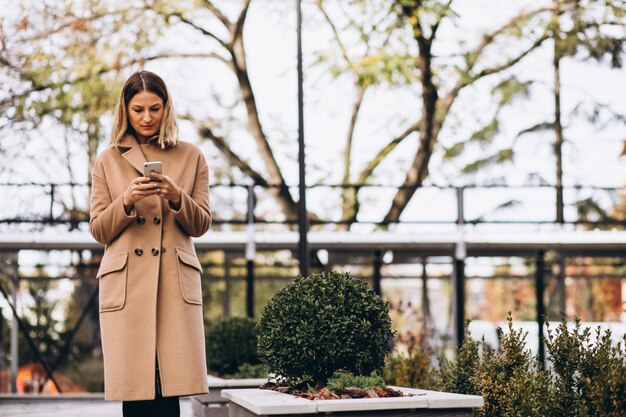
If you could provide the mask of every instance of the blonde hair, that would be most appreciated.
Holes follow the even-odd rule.
[[[122,139],[125,135],[134,131],[128,120],[128,104],[135,95],[143,91],[148,91],[154,93],[162,99],[164,104],[164,112],[160,124],[158,135],[158,142],[161,148],[163,148],[175,146],[178,140],[178,128],[173,107],[172,101],[169,97],[169,93],[163,80],[157,75],[149,71],[137,71],[131,75],[125,83],[117,102],[115,112],[113,126],[110,139],[110,143],[117,148]]]

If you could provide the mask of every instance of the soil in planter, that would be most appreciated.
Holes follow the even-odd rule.
[[[313,388],[306,384],[301,384],[293,386],[278,385],[272,382],[268,382],[258,388],[272,390],[311,400],[345,399],[376,398],[401,397],[414,396],[414,394],[407,394],[389,387],[384,388],[378,387],[374,387],[368,390],[364,390],[356,387],[348,387],[332,391],[326,387]]]

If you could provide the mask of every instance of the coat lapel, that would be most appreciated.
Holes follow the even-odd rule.
[[[118,146],[122,152],[122,155],[142,177],[144,174],[144,162],[147,162],[146,158],[135,138],[132,135],[128,134],[123,137]],[[149,210],[151,205],[156,204],[158,208],[158,212],[163,213],[163,199],[158,196],[153,196],[146,198],[142,204],[147,204],[146,208]],[[150,142],[157,140],[159,137],[154,137],[147,140]]]
[[[127,133],[122,139],[118,145],[118,147],[122,149],[126,148],[129,149],[121,154],[143,177],[144,172],[143,170],[144,162],[147,162],[145,157],[138,144],[135,138],[131,135]],[[149,140],[154,140],[159,137],[154,137]]]
[[[146,160],[138,146],[136,146],[125,152],[121,155],[143,176],[143,165]]]

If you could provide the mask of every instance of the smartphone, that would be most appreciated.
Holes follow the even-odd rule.
[[[144,176],[146,177],[150,177],[151,172],[156,172],[160,174],[162,174],[162,163],[159,161],[155,161],[153,162],[144,162]],[[155,181],[157,180],[152,180]]]

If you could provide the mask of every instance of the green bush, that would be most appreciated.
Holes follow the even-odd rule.
[[[256,323],[252,320],[248,318],[232,317],[217,322],[210,325],[207,331],[206,338],[206,343],[207,365],[209,369],[223,376],[229,376],[238,373],[241,366],[245,364],[255,365],[259,364],[259,360],[257,352],[257,346]]]
[[[508,319],[509,332],[505,334],[499,327],[498,334],[501,343],[496,350],[488,348],[484,342],[480,344],[480,356],[478,362],[472,366],[474,372],[464,369],[465,373],[470,375],[469,379],[477,391],[471,394],[481,395],[485,400],[485,406],[475,412],[475,416],[511,416],[540,417],[549,415],[553,393],[550,385],[545,383],[549,378],[546,372],[541,369],[535,358],[531,354],[529,350],[524,349],[526,334],[521,330],[517,331],[513,329],[511,315]]]
[[[266,305],[258,324],[259,347],[259,357],[268,367],[268,371],[276,375],[280,381],[292,384],[309,381],[322,386],[336,370],[342,369],[358,375],[369,375],[374,371],[382,371],[385,357],[390,351],[393,337],[387,303],[363,281],[346,273],[326,272],[305,277],[300,276],[275,294]]]
[[[489,348],[484,341],[477,342],[466,332],[464,342],[454,361],[440,360],[438,369],[432,366],[426,369],[418,353],[412,356],[394,356],[389,360],[385,374],[386,383],[467,394],[480,395],[485,399],[485,407],[475,410],[475,416],[536,417],[589,417],[593,416],[626,417],[626,338],[616,346],[611,346],[611,332],[607,330],[603,334],[598,327],[594,343],[589,329],[582,330],[578,318],[572,330],[568,330],[565,317],[555,330],[548,328],[547,357],[551,366],[545,371],[528,350],[524,349],[526,333],[512,329],[512,320],[509,314],[508,333],[498,330],[501,345],[496,349]],[[406,384],[399,383],[404,376]]]
[[[591,342],[591,329],[581,329],[580,320],[576,319],[572,331],[568,330],[564,319],[554,333],[548,328],[549,336],[546,345],[548,357],[553,366],[555,396],[558,400],[555,404],[556,415],[589,416],[598,416],[617,417],[626,415],[626,334],[621,343],[614,347],[611,344],[611,333],[609,329],[603,333],[597,327],[595,342]]]

